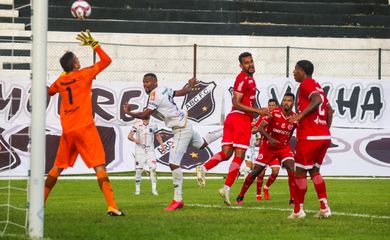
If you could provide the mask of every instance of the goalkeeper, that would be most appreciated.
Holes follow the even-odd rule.
[[[61,96],[60,118],[63,132],[61,136],[56,158],[53,167],[49,172],[45,182],[45,203],[50,192],[56,183],[57,179],[63,170],[73,166],[79,154],[86,165],[90,168],[94,168],[99,186],[104,196],[108,206],[107,212],[109,216],[124,216],[124,213],[118,208],[114,199],[114,194],[105,167],[105,154],[102,143],[93,119],[91,94],[92,82],[96,75],[102,71],[111,63],[111,59],[103,50],[100,46],[98,41],[94,40],[88,30],[77,35],[77,39],[80,40],[82,45],[92,47],[99,54],[100,61],[89,67],[81,69],[79,59],[71,52],[67,52],[60,58],[60,63],[64,71],[58,79],[52,84],[48,90],[50,97],[58,92]]]

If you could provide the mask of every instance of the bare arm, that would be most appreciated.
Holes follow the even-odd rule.
[[[166,150],[164,143],[160,134],[159,133],[155,133],[155,137],[157,141],[160,145],[162,149],[163,152],[167,151]]]
[[[131,141],[136,143],[137,144],[141,143],[139,141],[139,140],[134,137],[135,133],[136,132],[130,131],[129,136],[128,134],[128,139]]]
[[[271,137],[271,136],[265,129],[268,124],[267,122],[263,121],[262,121],[258,128],[259,131],[264,137],[268,139],[268,140],[271,145],[271,146],[275,146],[280,143],[279,142],[279,141]]]
[[[309,106],[300,113],[296,115],[291,117],[289,121],[291,123],[301,120],[302,118],[316,109],[322,102],[323,101],[319,93],[316,92],[311,95],[310,102]]]
[[[333,116],[334,112],[334,108],[333,110],[329,103],[328,102],[327,107],[327,118],[326,120],[328,128],[330,128],[332,124]]]
[[[234,109],[245,112],[252,113],[257,113],[262,116],[266,116],[269,112],[268,108],[255,108],[247,106],[241,103],[243,96],[243,94],[235,91],[233,93],[233,99],[232,101]]]
[[[126,104],[123,105],[124,112],[134,118],[143,119],[148,119],[153,113],[155,111],[148,108],[141,112],[134,112],[130,111],[130,105],[126,103]]]
[[[198,82],[196,78],[192,78],[188,80],[188,84],[186,84],[183,88],[179,90],[175,90],[175,94],[174,96],[176,97],[183,96],[190,92],[192,89]]]

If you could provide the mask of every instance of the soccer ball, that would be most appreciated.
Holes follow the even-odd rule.
[[[71,12],[73,16],[74,17],[78,19],[84,19],[90,16],[91,12],[91,5],[87,2],[83,0],[78,0],[73,3],[71,7]]]

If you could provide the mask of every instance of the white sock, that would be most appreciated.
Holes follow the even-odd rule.
[[[224,185],[224,188],[226,192],[230,192],[230,187],[226,185]]]
[[[223,133],[223,128],[216,130],[210,132],[206,134],[203,138],[207,143],[208,144],[210,144],[218,139],[222,137]]]
[[[135,172],[135,186],[136,192],[140,192],[140,188],[142,177],[142,170],[140,169],[136,169]]]
[[[151,169],[150,172],[150,176],[152,188],[153,193],[155,191],[156,191],[157,184],[157,180],[156,171],[155,169]]]
[[[174,200],[178,202],[181,201],[182,201],[182,190],[183,178],[183,174],[181,168],[178,168],[174,170],[173,169],[172,173],[174,189]]]

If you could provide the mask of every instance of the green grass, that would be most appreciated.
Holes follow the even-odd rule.
[[[271,200],[258,202],[255,199],[255,191],[253,187],[249,190],[242,207],[225,207],[217,192],[224,182],[220,180],[208,180],[206,189],[199,189],[195,180],[184,180],[184,197],[185,207],[175,212],[164,212],[163,210],[172,198],[172,181],[161,179],[158,183],[159,197],[152,196],[150,192],[150,182],[146,180],[142,182],[142,192],[140,196],[134,196],[134,180],[112,180],[113,186],[118,204],[128,216],[115,218],[106,216],[106,206],[102,195],[95,180],[59,180],[48,201],[45,211],[45,237],[51,239],[214,239],[341,239],[388,239],[390,235],[390,180],[326,180],[331,209],[335,213],[331,218],[319,220],[312,217],[319,207],[315,192],[311,183],[306,196],[305,209],[309,211],[306,219],[292,220],[285,219],[289,214],[287,180],[278,179],[270,189]],[[242,183],[241,179],[234,184],[232,191],[231,201],[233,201]],[[5,239],[22,239],[24,238],[7,235],[0,238]],[[352,216],[349,214],[367,214],[375,217],[364,217]],[[215,207],[196,206],[193,204],[212,205]],[[378,218],[374,216],[385,216],[388,218]],[[348,215],[341,215],[336,213],[345,213]]]

